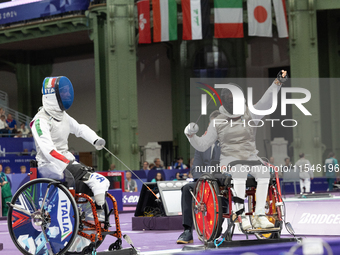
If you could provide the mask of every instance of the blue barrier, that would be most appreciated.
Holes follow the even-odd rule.
[[[311,192],[323,192],[327,191],[328,187],[327,177],[317,177],[312,180],[311,181]],[[289,182],[284,184],[284,187],[281,183],[282,179],[280,179],[280,184],[282,192],[282,194],[290,194],[294,193],[294,187],[293,182]],[[300,183],[298,180],[296,183],[297,193],[300,193]],[[284,188],[284,192],[283,190]]]
[[[147,177],[147,181],[150,182],[155,178],[156,174],[160,172],[162,175],[165,181],[166,177],[165,174],[165,170],[149,170],[148,176]]]
[[[117,203],[118,211],[123,211],[123,204],[122,200],[123,196],[122,194],[123,194],[121,189],[112,189],[108,190],[109,195],[110,194],[116,199]],[[106,199],[109,208],[113,208],[113,205],[111,199],[107,198]]]
[[[26,173],[29,173],[30,165],[30,161],[35,159],[35,156],[21,156],[13,155],[9,155],[5,157],[0,157],[0,162],[3,166],[3,172],[5,168],[5,167],[9,166],[11,168],[11,172],[14,173],[21,173],[20,170],[20,166],[24,165],[25,167],[26,165]]]
[[[30,178],[28,174],[6,174],[8,180],[10,184],[11,188],[12,195],[14,195],[19,188],[23,185],[30,180]]]
[[[157,172],[161,171],[161,172],[163,176],[164,180],[174,180],[176,176],[176,173],[179,172],[182,174],[185,173],[189,173],[190,170],[188,169],[165,169],[161,170],[133,170],[133,171],[138,177],[144,181],[151,182],[152,179],[154,179]],[[136,180],[137,181],[138,179],[133,173],[131,178]],[[118,170],[121,172],[125,172],[129,170],[127,170]]]
[[[0,162],[3,166],[3,172],[6,166],[9,166],[11,169],[11,173],[21,173],[20,170],[20,166],[24,165],[25,167],[26,165],[26,173],[29,173],[30,167],[30,162],[31,160],[35,160],[35,156],[25,156],[11,155],[7,155],[4,157],[0,157]],[[79,161],[79,155],[75,155],[76,160]],[[0,141],[2,139],[1,137]]]
[[[26,149],[30,152],[33,150],[36,150],[34,142],[33,137],[29,138],[18,138],[2,137],[0,140],[0,154],[2,155],[9,152],[23,152],[25,148]],[[1,18],[0,20],[1,22]]]
[[[137,184],[137,190],[140,191],[141,191],[143,184],[143,182],[147,182],[147,181],[146,177],[145,179],[138,180],[138,179],[135,180]]]
[[[136,175],[141,179],[146,179],[147,177],[147,172],[144,171],[146,170],[134,170],[133,173],[135,174],[132,174],[132,179],[136,179],[138,178],[134,175]]]
[[[136,206],[138,202],[140,194],[140,192],[123,192],[123,197],[122,201],[124,206]]]

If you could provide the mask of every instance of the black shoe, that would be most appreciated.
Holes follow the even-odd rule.
[[[192,231],[188,229],[189,230],[185,230],[179,237],[177,241],[177,244],[184,244],[193,243],[193,238]]]

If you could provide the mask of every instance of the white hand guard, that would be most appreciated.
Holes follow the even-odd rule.
[[[97,139],[94,143],[94,145],[97,150],[99,150],[103,149],[106,143],[104,139],[101,138]]]
[[[187,136],[191,136],[195,134],[199,131],[199,129],[198,125],[192,122],[193,123],[189,123],[186,127],[184,131],[184,132]]]

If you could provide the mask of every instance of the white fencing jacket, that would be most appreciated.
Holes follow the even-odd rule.
[[[59,179],[63,178],[63,172],[69,163],[75,160],[73,154],[68,151],[68,138],[70,133],[75,135],[77,137],[81,137],[90,143],[93,144],[95,140],[100,138],[95,132],[86,125],[80,124],[73,118],[63,111],[55,111],[56,109],[60,109],[56,100],[54,101],[55,95],[47,95],[47,97],[54,96],[46,99],[43,95],[43,106],[39,112],[35,116],[30,124],[37,151],[36,159],[38,162],[39,171],[43,177],[55,178]]]
[[[191,138],[187,136],[190,143],[195,149],[202,152],[206,150],[215,143],[216,140],[219,140],[221,148],[221,161],[225,158],[232,156],[233,157],[242,160],[246,160],[252,156],[257,155],[258,151],[256,149],[255,138],[256,140],[256,127],[250,127],[252,126],[257,126],[259,122],[264,116],[254,114],[249,111],[248,107],[246,107],[245,114],[238,119],[234,121],[232,127],[228,115],[230,116],[223,106],[220,106],[219,110],[221,114],[215,118],[216,119],[209,124],[206,134],[201,137],[195,135]],[[255,109],[260,110],[267,110],[271,108],[273,101],[273,96],[277,96],[281,86],[277,85],[274,81],[259,101],[254,106]],[[253,120],[250,126],[248,124],[249,120]]]

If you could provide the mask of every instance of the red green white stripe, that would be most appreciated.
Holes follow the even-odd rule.
[[[244,37],[243,30],[243,0],[214,0],[214,10],[215,16],[214,14],[215,24],[215,38],[240,38]]]
[[[154,36],[153,41],[156,42],[166,41],[177,40],[177,5],[176,0],[152,0],[153,10],[153,18]]]
[[[54,88],[55,86],[55,82],[56,78],[55,77],[53,78],[46,78],[44,83],[44,87],[45,89],[48,88]]]

